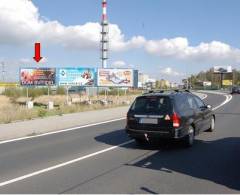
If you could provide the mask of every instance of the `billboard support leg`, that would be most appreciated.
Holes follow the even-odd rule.
[[[119,88],[116,89],[118,89],[117,92],[118,90],[117,98],[118,102],[117,100],[117,104],[119,104]]]
[[[69,90],[68,92],[69,88],[67,84],[66,90],[67,94],[67,105],[69,105]]]
[[[48,85],[48,96],[50,96],[50,87]]]
[[[29,97],[29,95],[28,86],[26,90],[27,96],[27,100]]]
[[[99,87],[97,85],[97,99],[99,99]]]
[[[235,75],[233,70],[232,75],[232,88],[234,85]]]
[[[223,73],[221,73],[220,76],[220,83],[221,81],[220,86],[221,90],[223,87]]]
[[[86,87],[87,95],[88,101],[90,101],[89,93],[89,89],[90,88]]]
[[[105,87],[105,101],[107,98],[107,91]]]

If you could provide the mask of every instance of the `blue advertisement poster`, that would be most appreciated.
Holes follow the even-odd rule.
[[[58,85],[66,86],[94,86],[95,82],[96,74],[96,69],[94,68],[60,68],[59,67],[57,76],[58,80]]]

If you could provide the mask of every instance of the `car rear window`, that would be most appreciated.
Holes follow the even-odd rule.
[[[131,112],[132,111],[136,114],[147,114],[160,115],[167,114],[171,113],[172,108],[171,103],[171,101],[169,97],[151,96],[145,96],[141,97],[138,97],[133,104],[131,108]]]

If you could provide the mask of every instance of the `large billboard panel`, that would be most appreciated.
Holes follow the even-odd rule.
[[[212,82],[210,81],[203,81],[203,85],[204,87],[208,87],[212,85]]]
[[[54,68],[21,68],[20,71],[20,85],[35,86],[44,86],[55,85],[56,75],[56,69]]]
[[[232,73],[232,67],[230,66],[214,66],[214,73]]]
[[[222,83],[222,85],[227,86],[232,86],[233,85],[233,81],[231,80],[223,80]]]
[[[58,71],[58,85],[73,86],[94,86],[96,78],[96,72],[95,68],[83,68],[81,67],[77,68],[73,68],[69,67],[67,68],[59,68]]]
[[[112,69],[108,68],[110,69],[98,69],[98,83],[97,81],[98,86],[107,87],[133,87],[134,83],[134,77],[133,73],[134,73],[132,69]]]

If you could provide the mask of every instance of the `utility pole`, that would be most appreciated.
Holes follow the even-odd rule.
[[[2,82],[5,82],[5,72],[6,74],[5,67],[5,63],[3,62],[1,62],[2,68]]]

